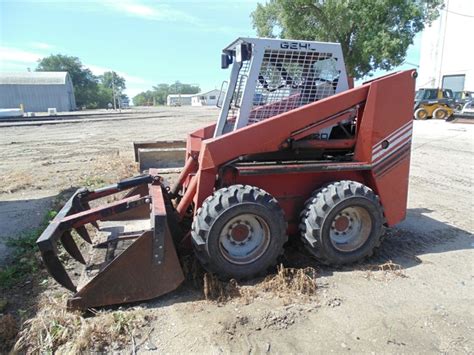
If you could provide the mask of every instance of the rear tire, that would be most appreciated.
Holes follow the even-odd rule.
[[[301,237],[306,247],[314,257],[324,264],[339,265],[352,263],[371,255],[376,247],[380,246],[383,233],[383,212],[378,198],[372,190],[365,185],[352,181],[341,181],[330,184],[316,191],[312,198],[308,200],[302,215],[300,226]]]
[[[446,119],[448,117],[448,113],[446,109],[439,107],[433,111],[433,118],[438,119]]]
[[[425,109],[421,108],[418,108],[414,113],[414,118],[418,120],[424,120],[428,119],[428,113]]]
[[[257,276],[264,272],[271,266],[275,265],[278,257],[283,253],[283,246],[287,240],[287,225],[284,214],[276,199],[266,192],[256,187],[245,185],[234,185],[219,190],[205,200],[194,218],[191,231],[195,253],[205,269],[216,274],[222,279],[247,279]]]

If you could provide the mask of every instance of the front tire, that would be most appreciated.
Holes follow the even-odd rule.
[[[383,212],[378,198],[372,190],[365,185],[352,181],[341,181],[330,184],[316,192],[307,202],[303,212],[300,227],[301,237],[306,247],[314,257],[324,264],[337,265],[349,264],[360,260],[368,256],[372,255],[374,248],[380,246],[383,232]]]
[[[428,114],[427,110],[426,110],[422,108],[418,108],[414,113],[414,118],[418,120],[425,120],[429,118]]]
[[[248,279],[261,274],[276,263],[278,256],[283,253],[283,246],[287,240],[287,226],[284,214],[276,199],[263,190],[256,187],[245,185],[235,185],[218,190],[204,201],[202,206],[198,211],[193,222],[191,232],[196,255],[205,269],[216,274],[222,279]]]

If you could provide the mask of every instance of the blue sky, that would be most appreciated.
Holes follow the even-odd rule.
[[[32,0],[0,0],[0,71],[5,72],[34,70],[38,58],[58,53],[76,56],[97,75],[111,68],[127,79],[127,94],[132,97],[139,92],[148,89],[153,85],[164,82],[170,83],[176,80],[200,85],[203,90],[218,88],[223,80],[227,80],[228,72],[220,69],[220,55],[222,48],[239,36],[255,36],[249,15],[256,5],[257,0],[171,1],[119,0],[112,1],[88,0],[78,1],[56,0],[52,1]],[[407,55],[407,61],[416,64],[419,60],[419,36]]]

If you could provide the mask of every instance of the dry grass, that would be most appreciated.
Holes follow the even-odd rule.
[[[300,295],[311,296],[315,294],[317,290],[317,273],[315,269],[311,267],[301,268],[286,268],[282,265],[278,265],[278,271],[275,275],[267,276],[260,286],[265,292],[270,292],[275,293],[280,296],[295,295]]]
[[[206,300],[214,300],[220,302],[224,302],[230,299],[240,296],[240,288],[236,280],[231,280],[227,282],[220,281],[215,275],[209,273],[205,273],[203,280],[203,288],[204,296]]]
[[[300,269],[294,268],[287,268],[279,264],[277,274],[267,276],[264,280],[254,285],[241,286],[234,279],[227,282],[220,281],[216,276],[208,273],[204,274],[203,291],[206,300],[214,300],[220,302],[224,302],[234,298],[240,298],[244,303],[248,304],[262,293],[276,295],[281,298],[304,297],[311,296],[315,294],[317,290],[317,285],[316,280],[317,274],[315,269],[310,267]]]
[[[0,175],[0,193],[12,193],[29,188],[34,187],[34,181],[31,172],[25,171],[16,171]]]
[[[135,334],[137,329],[147,326],[153,318],[140,308],[133,308],[126,311],[98,311],[94,316],[86,318],[78,312],[68,311],[64,306],[65,302],[64,298],[44,297],[41,307],[35,317],[30,319],[24,323],[13,351],[20,353],[40,353],[51,352],[74,353],[86,351],[108,351],[122,348],[127,345],[134,347],[137,338],[141,338],[139,334]]]
[[[387,281],[396,277],[406,278],[408,277],[405,273],[401,265],[393,262],[392,260],[388,260],[388,261],[382,264],[376,265],[370,265],[364,266],[364,271],[366,271],[365,277],[370,280],[372,279],[378,281]]]

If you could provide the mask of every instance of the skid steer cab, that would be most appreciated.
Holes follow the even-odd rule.
[[[455,101],[453,92],[449,89],[436,89],[422,88],[417,91],[415,96],[414,111],[414,119],[423,120],[431,118],[440,119],[447,119],[453,115],[455,107]]]
[[[176,181],[166,181],[155,167],[149,169],[147,174],[122,181],[114,185],[95,190],[80,189],[74,194],[37,241],[44,263],[55,280],[73,292],[67,304],[72,308],[84,308],[151,299],[175,290],[185,280],[177,252],[186,246],[191,247],[204,268],[224,279],[248,279],[263,273],[277,262],[289,238],[299,238],[310,254],[322,263],[336,265],[349,264],[371,255],[381,243],[384,227],[396,224],[404,219],[406,211],[416,71],[412,70],[397,72],[370,81],[349,90],[340,44],[255,38],[239,38],[222,51],[222,67],[230,69],[230,78],[219,99],[221,109],[216,123],[189,133],[183,153],[185,162]],[[66,270],[58,256],[58,242],[76,260],[86,266],[82,275],[76,277]],[[77,245],[91,243],[93,254],[85,256]],[[101,204],[102,199],[117,195],[113,202]],[[80,237],[87,243],[77,243]]]

